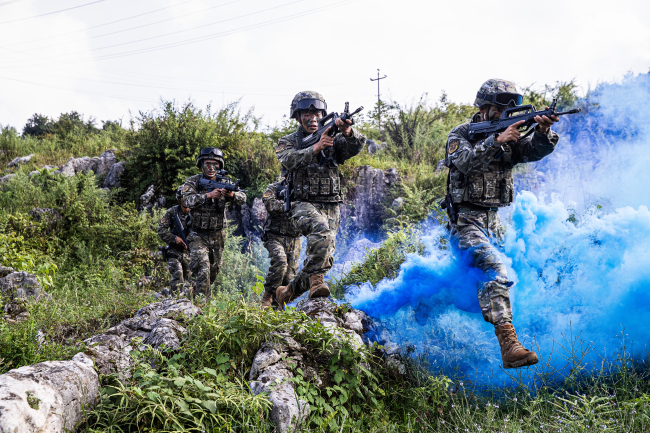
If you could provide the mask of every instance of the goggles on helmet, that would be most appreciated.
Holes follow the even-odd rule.
[[[326,106],[324,102],[318,99],[304,99],[296,103],[295,110],[307,110],[311,109],[316,110],[321,110],[326,111]]]
[[[517,93],[503,92],[495,94],[487,94],[479,92],[477,94],[477,98],[481,99],[491,104],[503,106],[517,106],[523,104],[523,96]]]
[[[200,153],[200,157],[205,159],[206,158],[210,156],[212,156],[216,159],[217,158],[223,158],[223,154],[222,153],[219,149],[215,148],[204,148],[206,149],[202,149]]]

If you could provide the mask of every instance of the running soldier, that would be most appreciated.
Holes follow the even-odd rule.
[[[181,186],[176,190],[176,197],[180,204],[169,208],[159,223],[157,232],[160,239],[169,245],[165,249],[165,254],[169,272],[171,276],[171,293],[173,294],[177,288],[181,290],[189,281],[191,273],[189,268],[190,256],[188,247],[185,243],[182,238],[188,234],[188,228],[189,208],[184,205],[181,192]],[[174,222],[177,217],[179,222]],[[180,228],[176,226],[180,223]]]

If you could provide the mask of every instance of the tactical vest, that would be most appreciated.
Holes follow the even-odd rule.
[[[311,202],[343,202],[341,192],[341,184],[338,166],[326,163],[322,165],[318,162],[318,158],[314,158],[309,164],[299,167],[291,172],[292,180],[292,200]],[[299,146],[300,150],[305,147]]]
[[[449,173],[449,183],[448,187],[454,203],[461,203],[463,202],[485,207],[504,207],[509,205],[514,199],[514,185],[512,171],[512,148],[508,145],[503,145],[504,153],[500,159],[493,159],[489,164],[485,171],[467,176],[463,174],[460,170],[452,166]]]
[[[297,237],[299,236],[299,232],[294,226],[289,218],[288,214],[281,214],[279,215],[269,215],[265,223],[264,228],[264,233],[270,233],[282,236]]]
[[[190,210],[190,227],[194,230],[199,230],[203,231],[212,230],[217,230],[225,228],[227,224],[226,216],[225,215],[226,204],[225,200],[219,199],[206,199],[205,203]],[[199,194],[208,193],[207,189],[200,186],[197,180],[197,189]]]

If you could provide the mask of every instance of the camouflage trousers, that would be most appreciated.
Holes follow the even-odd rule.
[[[265,290],[274,294],[278,287],[284,285],[288,285],[295,275],[298,268],[298,262],[301,250],[300,238],[278,235],[271,233],[266,233],[266,240],[263,245],[267,249],[271,263],[264,284]]]
[[[485,321],[496,325],[512,322],[512,312],[509,294],[509,287],[513,284],[507,280],[506,266],[501,260],[498,250],[491,241],[500,241],[503,237],[503,227],[497,212],[489,210],[477,210],[460,207],[457,224],[451,224],[451,237],[456,239],[461,250],[467,250],[470,254],[474,266],[484,271],[486,275],[486,281],[479,284],[478,291],[479,304]]]
[[[171,248],[168,249],[167,256],[167,262],[168,270],[171,276],[171,291],[182,290],[186,283],[188,283],[191,276],[190,267],[190,255],[188,251],[181,252]]]
[[[291,208],[290,214],[292,221],[302,235],[307,238],[306,255],[302,270],[291,280],[289,289],[297,296],[309,290],[309,277],[314,274],[327,273],[333,265],[335,248],[335,242],[340,223],[340,210],[339,203],[321,203],[295,202]]]
[[[225,242],[225,234],[223,230],[217,230],[206,232],[200,232],[191,231],[187,237],[190,249],[190,269],[196,276],[196,294],[202,293],[207,297],[211,296],[211,286],[219,272],[222,265],[222,259]]]

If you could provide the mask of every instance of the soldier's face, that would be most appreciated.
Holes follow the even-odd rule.
[[[189,208],[185,206],[184,200],[181,197],[180,202],[180,207],[183,213],[187,213],[189,212]]]
[[[322,116],[322,112],[317,110],[306,110],[300,112],[300,118],[302,127],[308,132],[312,133],[318,130],[318,123]]]
[[[488,121],[495,120],[500,118],[505,107],[501,107],[494,105],[484,105],[480,110],[483,116],[484,120]]]
[[[202,170],[204,175],[209,178],[214,178],[216,175],[217,170],[219,169],[219,165],[218,161],[214,160],[204,160],[202,166]]]

